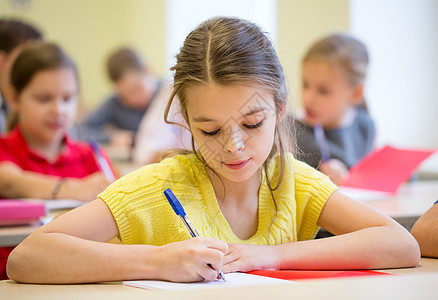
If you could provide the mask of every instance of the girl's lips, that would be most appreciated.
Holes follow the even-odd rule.
[[[233,170],[237,170],[241,169],[246,166],[250,159],[246,159],[248,160],[244,160],[232,162],[224,163],[225,166]]]
[[[63,128],[63,125],[59,123],[51,123],[47,124],[48,127],[54,130],[57,130]]]
[[[313,112],[309,110],[306,110],[305,113],[308,118],[314,118],[315,117]]]

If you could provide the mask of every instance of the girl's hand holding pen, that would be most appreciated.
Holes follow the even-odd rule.
[[[159,265],[156,266],[159,271],[157,275],[157,279],[179,282],[213,281],[217,279],[219,273],[222,267],[224,256],[228,249],[227,244],[219,240],[205,237],[197,237],[190,239],[165,245],[158,248],[156,260],[152,259],[151,261],[156,261]]]

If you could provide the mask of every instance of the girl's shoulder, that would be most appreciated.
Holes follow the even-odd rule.
[[[375,125],[374,121],[369,113],[366,109],[362,108],[358,108],[357,111],[355,122],[357,127],[361,132],[370,133],[368,132],[374,133],[375,129]]]
[[[356,120],[360,123],[374,123],[372,118],[368,110],[364,108],[360,107],[357,107],[356,110]]]
[[[162,183],[178,183],[182,184],[185,182],[193,181],[198,174],[206,171],[200,165],[201,163],[194,154],[188,154],[184,155],[179,155],[165,159],[158,163],[150,164],[144,166],[122,177],[112,184],[110,185],[111,189],[122,191],[126,191],[136,189],[138,189],[139,185],[145,188]]]

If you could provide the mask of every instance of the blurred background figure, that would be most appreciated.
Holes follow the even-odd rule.
[[[167,82],[163,87],[147,114],[145,114],[140,124],[136,137],[135,146],[133,150],[133,161],[138,165],[160,162],[163,158],[172,156],[182,151],[191,149],[191,141],[192,137],[183,116],[180,112],[180,102],[176,100],[169,102],[172,92],[172,86]],[[165,122],[164,118],[167,108],[168,109],[167,120],[170,122]]]
[[[0,133],[4,133],[7,127],[6,122],[9,111],[10,92],[9,75],[10,71],[15,59],[24,46],[31,41],[39,40],[42,39],[42,34],[37,28],[23,21],[15,19],[0,19]]]
[[[87,117],[79,127],[79,131],[78,136],[83,140],[94,139],[102,143],[109,144],[112,148],[130,149],[134,142],[136,133],[140,122],[143,117],[148,111],[151,105],[155,100],[161,89],[161,82],[141,59],[139,55],[133,50],[128,48],[121,48],[111,54],[107,62],[107,72],[110,79],[114,85],[115,92],[99,107]]]
[[[68,131],[74,123],[79,94],[79,86],[76,65],[63,51],[60,47],[52,43],[40,42],[28,46],[22,50],[15,60],[10,73],[11,90],[9,102],[11,106],[10,120],[11,130],[6,134],[0,136],[0,198],[32,198],[53,200],[59,198],[80,200],[85,202],[94,199],[112,180],[108,178],[102,173],[94,148],[89,144],[71,139],[68,135]],[[6,279],[5,268],[7,258],[12,247],[0,248],[0,279]],[[99,154],[105,156],[104,152]]]
[[[297,138],[299,158],[328,175],[334,183],[340,184],[348,173],[349,168],[355,164],[372,149],[375,137],[375,125],[368,112],[364,97],[364,87],[369,59],[368,51],[363,43],[348,34],[333,34],[321,39],[311,46],[305,55],[302,62],[302,101],[304,113],[295,120],[297,127]]]

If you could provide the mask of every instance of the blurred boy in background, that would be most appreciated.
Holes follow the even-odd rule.
[[[114,85],[115,93],[106,100],[101,106],[85,119],[83,123],[79,127],[79,137],[82,139],[94,139],[102,143],[108,144],[116,148],[126,149],[130,149],[134,142],[135,136],[140,122],[159,92],[161,84],[160,80],[156,77],[141,59],[139,55],[131,49],[127,48],[121,48],[110,55],[107,64],[107,71],[110,79]]]
[[[0,19],[0,134],[6,132],[7,130],[6,122],[8,113],[8,102],[10,98],[10,92],[9,73],[15,59],[26,44],[31,41],[43,39],[40,31],[31,25],[19,20],[11,19]]]

